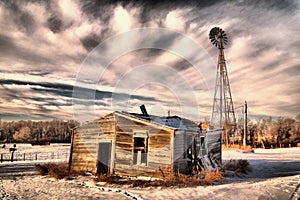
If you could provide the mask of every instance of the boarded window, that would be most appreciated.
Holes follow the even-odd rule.
[[[140,133],[134,133],[134,141],[133,164],[136,165],[142,165],[146,166],[147,164],[148,146],[148,135],[145,131],[144,133],[138,132]]]

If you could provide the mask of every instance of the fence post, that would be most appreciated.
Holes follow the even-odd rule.
[[[13,162],[14,155],[14,151],[12,151],[11,156],[11,162]]]
[[[3,160],[3,154],[1,152],[1,160],[0,158],[2,164]]]
[[[35,160],[37,160],[37,152],[35,155]]]
[[[25,157],[25,152],[24,155],[23,160],[25,161],[26,160]]]

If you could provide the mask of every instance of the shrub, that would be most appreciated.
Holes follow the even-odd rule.
[[[246,160],[241,159],[239,160],[231,160],[227,162],[224,163],[221,167],[221,171],[223,172],[228,171],[232,171],[236,173],[236,175],[239,175],[239,173],[247,174],[252,171],[252,170],[248,161]]]
[[[65,177],[69,176],[68,163],[64,162],[66,163],[60,163],[52,165],[50,165],[49,172],[49,176],[57,179],[61,179]]]
[[[94,181],[99,182],[114,183],[116,183],[119,178],[120,177],[108,175],[102,174],[97,175],[94,179]]]
[[[64,163],[48,163],[41,165],[42,164],[37,164],[35,167],[39,175],[47,175],[50,177],[56,178],[57,179],[61,179],[69,176],[70,174],[68,168],[68,163],[66,162],[62,162]]]
[[[39,175],[43,176],[48,174],[48,168],[44,165],[37,164],[36,166],[35,164],[35,168]]]
[[[223,179],[224,175],[225,174],[217,169],[216,169],[213,171],[206,172],[204,180],[207,182],[221,182]]]

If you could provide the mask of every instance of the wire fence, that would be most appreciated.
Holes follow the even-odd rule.
[[[0,162],[7,162],[24,161],[43,160],[53,160],[62,159],[66,160],[69,158],[70,152],[68,151],[54,151],[50,152],[29,152],[23,153],[19,152],[3,153],[0,154]]]

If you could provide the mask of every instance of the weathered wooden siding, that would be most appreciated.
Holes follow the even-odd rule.
[[[175,130],[155,123],[150,121],[125,114],[116,112],[98,120],[86,124],[74,130],[74,135],[72,144],[71,169],[77,171],[89,171],[95,173],[97,172],[98,156],[99,143],[111,143],[110,168],[109,173],[113,173],[119,175],[136,176],[141,175],[158,176],[163,174],[165,175],[175,172],[187,173],[190,169],[192,163],[187,160],[196,158],[195,151],[194,136],[200,134],[194,131],[182,130]],[[209,155],[213,154],[215,160],[219,161],[221,157],[221,139],[220,131],[211,131],[200,135],[205,136],[204,144],[205,148],[205,153]],[[137,158],[136,156],[134,160],[134,143],[144,143],[136,139],[138,138],[143,140],[144,136],[148,142],[147,159],[146,165],[143,160],[142,164],[133,164]],[[137,145],[136,152],[140,153],[143,149],[137,150],[140,146]],[[191,147],[191,154],[188,153],[189,147]]]
[[[99,143],[103,140],[108,141],[106,140],[111,140],[114,146],[114,134],[115,128],[114,117],[113,115],[109,115],[104,118],[85,124],[74,130],[74,135],[72,143],[73,147],[71,163],[71,170],[80,171],[89,171],[93,173],[97,172],[98,147]]]
[[[222,138],[222,134],[221,130],[214,130],[216,131],[207,132],[206,135],[206,139],[207,153],[211,158],[212,159],[216,161],[217,163],[221,163],[221,150],[222,144],[221,146]]]
[[[122,175],[134,176],[139,175],[152,174],[160,169],[164,170],[164,174],[171,170],[172,157],[171,138],[173,134],[173,129],[161,129],[160,127],[147,122],[141,121],[137,119],[132,119],[125,117],[127,116],[116,115],[116,132],[115,161],[114,170],[115,174]],[[133,133],[137,131],[144,131],[149,133],[148,142],[147,166],[133,164],[133,156],[134,138]]]
[[[175,132],[174,139],[174,172],[187,173],[188,171],[188,151],[191,146],[192,148],[194,136],[195,133],[192,131],[185,131],[179,130]]]
[[[185,141],[185,132],[183,131],[176,131],[174,135],[174,168],[175,172],[180,171],[182,171],[182,169],[186,168],[185,152],[186,148]]]
[[[86,141],[86,137],[91,137],[87,139],[91,140],[89,139],[95,136],[84,134],[80,131],[84,131],[82,129],[78,129],[74,131],[73,146],[72,158],[71,165],[71,169],[75,171],[85,171],[96,172],[96,166],[97,162],[95,158],[97,152],[96,145],[97,144]],[[87,133],[86,130],[85,133]]]

